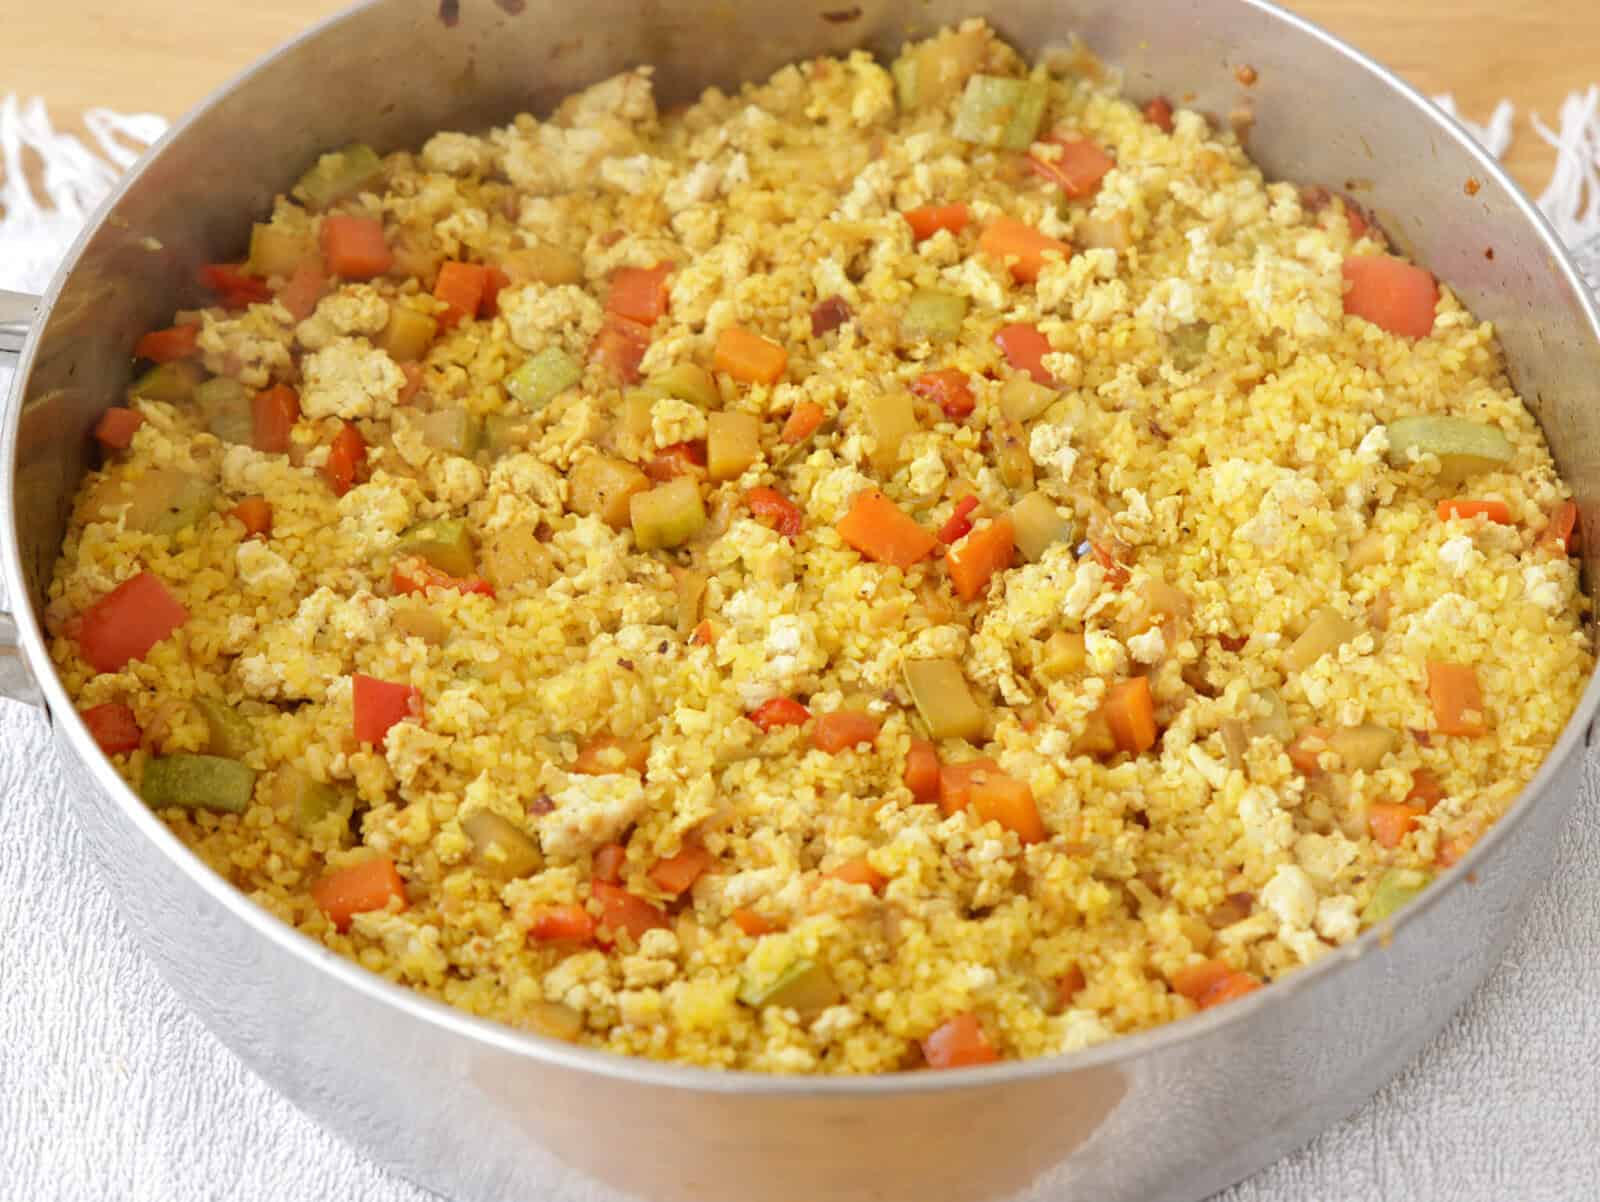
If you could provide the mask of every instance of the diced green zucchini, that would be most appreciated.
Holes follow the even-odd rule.
[[[134,398],[159,401],[177,404],[189,400],[202,379],[202,370],[197,364],[187,360],[181,360],[153,366],[142,375],[130,386],[129,395]]]
[[[330,814],[344,810],[344,818],[348,820],[348,811],[353,808],[353,800],[331,783],[318,781],[294,763],[285,763],[278,770],[271,789],[274,804],[291,809],[298,827],[303,834]]]
[[[569,472],[569,507],[579,514],[600,516],[608,525],[619,530],[629,524],[631,497],[649,488],[649,481],[642,471],[625,461],[604,455],[592,455],[578,461]]]
[[[1018,151],[1026,151],[1036,139],[1048,100],[1048,89],[1043,81],[992,76],[979,74],[969,79],[958,110],[952,130],[955,137],[974,144]]]
[[[434,317],[394,302],[390,307],[388,320],[377,338],[377,346],[398,363],[419,362],[426,354],[438,333],[438,322]]]
[[[630,499],[630,517],[637,548],[642,551],[682,545],[700,531],[707,519],[697,483],[693,476],[678,476],[647,491],[634,494]]]
[[[1000,388],[1000,408],[1003,415],[1012,422],[1027,423],[1045,412],[1058,398],[1058,391],[1025,375],[1011,375]]]
[[[264,278],[290,276],[305,262],[312,260],[317,254],[316,243],[309,229],[293,230],[267,223],[255,223],[252,228],[249,256],[246,266],[251,273]]]
[[[892,475],[902,459],[905,442],[918,428],[914,402],[909,393],[899,390],[871,395],[863,404],[864,426],[873,439],[871,463],[875,471],[884,478]]]
[[[1379,881],[1369,902],[1360,916],[1363,926],[1370,926],[1388,918],[1417,897],[1433,881],[1433,874],[1425,870],[1401,868],[1394,868],[1387,871]]]
[[[1397,467],[1409,466],[1411,451],[1438,456],[1441,465],[1440,478],[1457,483],[1472,475],[1504,467],[1513,458],[1513,448],[1504,433],[1497,427],[1463,418],[1450,416],[1412,416],[1395,420],[1386,427],[1389,461]]]
[[[959,94],[970,77],[983,65],[991,46],[992,33],[986,28],[952,30],[906,48],[891,66],[900,107],[905,110],[941,106]]]
[[[982,734],[986,725],[985,715],[972,696],[959,665],[953,658],[907,659],[903,665],[904,680],[914,703],[933,739],[955,738],[972,739]]]
[[[376,184],[383,171],[383,161],[370,146],[356,143],[334,152],[320,156],[316,164],[299,179],[293,190],[313,209],[325,209]]]
[[[754,1008],[773,1006],[794,1010],[804,1015],[814,1015],[838,1003],[842,994],[826,968],[805,957],[797,957],[778,973],[769,975],[754,971],[748,965],[742,977],[738,1000]]]
[[[422,558],[439,571],[454,577],[463,578],[471,575],[477,570],[472,540],[465,521],[458,519],[437,519],[417,524],[404,531],[396,551],[399,557],[415,556]]]
[[[178,468],[156,468],[148,471],[136,480],[124,485],[114,496],[115,503],[127,503],[126,528],[140,532],[170,536],[197,523],[212,511],[216,489],[209,481]]]
[[[241,382],[227,377],[216,377],[200,384],[194,389],[193,400],[206,420],[206,429],[222,441],[239,444],[250,444],[253,436],[253,424],[251,393]]]
[[[1048,498],[1039,492],[1030,492],[1023,496],[1010,510],[1016,546],[1029,561],[1038,562],[1052,545],[1074,542],[1075,528],[1070,518],[1062,514]]]
[[[712,481],[734,480],[761,458],[759,418],[754,414],[732,411],[716,411],[707,415],[707,472]]]
[[[152,759],[145,764],[140,788],[141,796],[153,809],[175,806],[242,814],[248,807],[253,795],[256,772],[237,760],[210,755],[177,754]]]
[[[1334,651],[1357,636],[1359,629],[1355,623],[1331,609],[1324,608],[1314,615],[1304,631],[1285,652],[1282,663],[1285,671],[1292,673],[1303,671],[1324,655]]]
[[[968,297],[938,289],[917,289],[912,295],[901,318],[901,337],[907,343],[947,341],[958,337],[969,306]]]
[[[483,421],[463,407],[453,406],[422,414],[417,421],[423,441],[429,446],[451,454],[470,458],[480,449],[483,439]]]
[[[249,720],[233,708],[219,701],[205,697],[196,697],[195,702],[208,729],[208,754],[241,761],[255,746],[254,730]]]
[[[712,373],[695,364],[678,364],[653,375],[640,386],[639,392],[654,399],[676,398],[706,409],[716,408],[721,402],[721,396]]]
[[[581,366],[565,351],[556,347],[549,347],[528,359],[504,380],[505,390],[533,412],[541,409],[557,396],[578,383],[582,374]]]
[[[1330,733],[1327,740],[1328,744],[1339,756],[1343,768],[1348,771],[1372,771],[1379,767],[1385,756],[1396,748],[1400,738],[1394,730],[1375,724],[1365,723],[1360,725],[1339,727]]]
[[[506,880],[529,876],[542,866],[542,857],[535,841],[509,820],[488,810],[480,810],[461,819],[461,828],[473,845],[473,861],[479,868],[496,877]]]

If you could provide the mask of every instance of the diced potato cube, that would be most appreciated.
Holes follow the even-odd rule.
[[[1076,533],[1070,518],[1060,512],[1049,498],[1038,492],[1030,492],[1023,496],[1010,510],[1016,545],[1030,562],[1039,562],[1050,547],[1059,543],[1071,543]]]
[[[907,659],[902,667],[906,686],[933,739],[955,738],[972,739],[982,735],[986,726],[985,714],[972,696],[959,664],[953,658]]]
[[[752,414],[730,411],[718,411],[707,415],[707,472],[712,481],[735,479],[761,458],[760,419]]]
[[[533,839],[508,819],[487,810],[481,810],[461,818],[460,826],[472,844],[474,863],[481,869],[498,879],[507,880],[528,876],[540,869],[543,863],[542,855]]]
[[[319,252],[309,228],[294,230],[267,223],[255,223],[252,228],[247,270],[260,277],[287,277],[293,274],[302,263],[314,260]]]
[[[918,289],[911,296],[901,317],[901,339],[907,343],[948,341],[958,337],[969,307],[969,300],[960,294],[934,289]]]
[[[692,476],[679,476],[647,491],[634,494],[630,499],[630,517],[637,547],[641,551],[680,546],[701,530],[707,519],[697,483]]]
[[[1004,417],[1012,422],[1027,423],[1043,413],[1059,398],[1057,390],[1037,382],[1028,376],[1020,373],[1009,377],[1002,386],[1000,394],[1000,408]]]
[[[909,393],[899,390],[870,396],[864,403],[863,415],[866,431],[873,438],[874,444],[871,454],[871,463],[875,471],[884,478],[893,474],[902,459],[905,442],[918,428],[913,399]]]
[[[531,246],[509,252],[500,261],[499,265],[513,284],[539,283],[550,286],[577,284],[583,281],[583,264],[580,256],[564,248],[549,243],[537,243]]]
[[[654,399],[673,398],[685,401],[705,409],[716,408],[721,402],[721,396],[714,377],[708,370],[695,364],[677,364],[651,376],[638,391]]]
[[[397,362],[417,362],[424,358],[438,331],[438,322],[434,317],[397,303],[391,303],[388,321],[376,340],[378,346]]]
[[[538,537],[536,528],[529,524],[519,524],[499,528],[486,538],[481,553],[484,576],[496,590],[506,590],[529,581],[541,583],[547,579],[553,568],[553,554]]]
[[[1383,726],[1368,723],[1337,728],[1327,738],[1328,745],[1339,755],[1343,769],[1350,771],[1372,771],[1379,767],[1385,756],[1397,747],[1399,738],[1396,732]]]
[[[445,619],[422,600],[397,600],[391,604],[390,615],[393,626],[407,637],[416,637],[431,645],[442,645],[448,637],[449,629]],[[490,579],[492,583],[499,587],[500,582]]]
[[[1061,678],[1081,671],[1087,666],[1086,640],[1082,631],[1056,631],[1050,635],[1043,647],[1039,670],[1052,677]]]
[[[1324,655],[1334,651],[1355,637],[1359,632],[1357,625],[1333,610],[1324,608],[1314,615],[1304,631],[1284,653],[1283,666],[1286,672],[1301,672]]]
[[[578,461],[571,470],[569,477],[569,506],[575,513],[600,516],[611,527],[621,529],[629,524],[631,497],[649,488],[649,481],[643,472],[625,461],[602,455],[590,455]]]

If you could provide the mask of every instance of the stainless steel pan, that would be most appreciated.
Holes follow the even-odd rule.
[[[1249,112],[1249,147],[1270,175],[1353,190],[1393,235],[1497,325],[1515,375],[1590,517],[1600,496],[1600,323],[1574,269],[1543,220],[1499,168],[1404,83],[1314,27],[1260,0],[796,0],[776,5],[703,0],[458,0],[373,0],[327,23],[258,64],[181,123],[132,173],[77,246],[44,299],[0,297],[0,321],[32,326],[3,426],[3,569],[14,621],[0,624],[19,658],[0,661],[0,688],[49,707],[78,818],[134,929],[171,984],[239,1056],[305,1110],[389,1168],[461,1202],[544,1196],[571,1167],[646,1198],[745,1202],[989,1199],[1037,1188],[1043,1197],[1150,1202],[1196,1199],[1254,1171],[1357,1107],[1421,1048],[1494,965],[1551,858],[1554,839],[1575,798],[1582,753],[1600,689],[1593,681],[1553,753],[1511,814],[1395,924],[1268,989],[1218,1011],[1067,1057],[980,1069],[851,1080],[796,1080],[704,1072],[585,1051],[473,1019],[370,976],[270,917],[205,869],[139,802],[100,755],[50,668],[37,615],[96,417],[123,390],[134,337],[186,304],[195,265],[240,253],[249,223],[320,149],[358,139],[386,148],[418,144],[436,128],[482,128],[638,62],[655,63],[664,99],[762,76],[793,58],[865,45],[887,52],[908,36],[979,11],[1028,52],[1078,36],[1123,71],[1135,98],[1162,92],[1222,119]],[[1587,540],[1591,577],[1600,540]]]

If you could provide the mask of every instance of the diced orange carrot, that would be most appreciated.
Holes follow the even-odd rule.
[[[778,727],[796,725],[802,725],[811,719],[810,711],[804,706],[790,698],[780,697],[770,699],[758,706],[748,714],[749,720],[764,732],[769,732]]]
[[[280,384],[256,394],[252,400],[252,446],[255,450],[268,453],[285,453],[290,449],[292,432],[301,415],[297,394],[288,386]]]
[[[995,573],[1010,566],[1015,550],[1014,524],[1009,516],[1002,515],[991,520],[988,524],[969,533],[946,552],[945,561],[955,591],[962,600],[972,602],[984,593]]]
[[[1012,276],[1021,283],[1032,283],[1036,281],[1045,263],[1047,254],[1055,252],[1064,260],[1071,256],[1071,247],[1066,243],[1051,237],[1014,218],[1002,216],[991,222],[980,236],[978,246],[981,251],[997,260],[1005,262]]]
[[[590,738],[580,745],[571,771],[579,774],[592,775],[616,774],[629,770],[644,775],[648,764],[650,748],[647,741],[636,739],[628,739],[607,735],[599,735]]]
[[[704,619],[695,628],[690,640],[694,645],[709,646],[715,642],[716,632],[714,625],[709,619]]]
[[[95,671],[100,673],[120,671],[130,660],[144,658],[152,648],[187,621],[189,613],[172,595],[160,579],[148,571],[143,571],[117,587],[89,606],[80,617],[76,638],[83,658]]]
[[[846,861],[827,871],[824,875],[850,884],[866,886],[875,893],[881,892],[888,879],[871,866],[866,859],[862,857]]]
[[[95,427],[94,436],[103,448],[109,451],[124,450],[130,445],[135,433],[144,422],[142,415],[132,409],[121,407],[111,407],[104,412]]]
[[[420,690],[411,685],[383,681],[361,673],[353,673],[352,678],[353,733],[357,742],[380,748],[384,745],[388,731],[406,717],[420,716],[422,706]]]
[[[1164,97],[1159,96],[1146,103],[1142,111],[1145,118],[1166,133],[1171,133],[1174,126],[1173,120],[1174,112],[1172,104]]]
[[[1148,678],[1140,676],[1119,682],[1108,689],[1100,710],[1110,729],[1118,750],[1134,754],[1140,754],[1155,745],[1157,733]]]
[[[320,262],[309,261],[300,263],[277,294],[277,299],[297,322],[312,316],[326,288],[327,281]]]
[[[1052,351],[1048,340],[1034,325],[1015,323],[1001,327],[995,334],[995,340],[1011,367],[1025,373],[1037,383],[1052,387],[1055,382],[1052,373],[1043,365],[1043,357]]]
[[[936,536],[938,541],[947,545],[954,544],[971,532],[975,524],[972,515],[979,506],[978,498],[974,495],[969,494],[957,502],[949,518],[940,528]]]
[[[600,904],[601,910],[597,936],[599,942],[609,947],[618,933],[626,932],[636,945],[650,929],[663,928],[668,925],[666,915],[660,908],[616,885],[593,879],[590,886],[592,895]]]
[[[931,741],[920,739],[913,739],[907,754],[904,781],[917,803],[935,802],[939,799],[940,776],[940,763],[936,747]]]
[[[1286,754],[1296,769],[1305,776],[1312,776],[1322,771],[1321,756],[1330,749],[1328,741],[1331,732],[1325,727],[1314,725],[1306,728],[1285,748]]]
[[[703,441],[675,443],[664,447],[643,466],[644,474],[653,481],[663,482],[681,475],[694,475],[704,479],[706,462],[706,449]]]
[[[1261,982],[1248,973],[1236,972],[1216,988],[1209,992],[1199,1003],[1200,1009],[1208,1009],[1237,1000],[1261,988]]]
[[[670,300],[667,281],[675,265],[667,261],[647,269],[628,267],[619,268],[613,274],[606,307],[609,312],[647,326],[652,325],[667,312]]]
[[[1084,972],[1078,965],[1074,964],[1067,969],[1057,980],[1058,995],[1063,1005],[1070,1006],[1077,994],[1085,988],[1087,983]]]
[[[824,422],[826,415],[822,406],[816,402],[802,401],[793,408],[780,433],[780,440],[787,444],[798,444],[811,436]]]
[[[406,556],[392,564],[390,576],[392,592],[397,596],[425,595],[428,591],[436,589],[494,597],[495,591],[492,585],[481,576],[474,574],[464,577],[455,577],[439,569],[420,557]]]
[[[440,266],[436,280],[433,295],[447,305],[446,311],[438,317],[440,330],[449,330],[463,321],[473,319],[480,310],[488,281],[488,269],[483,265],[457,261],[447,261]]]
[[[1480,832],[1476,830],[1466,830],[1451,836],[1441,842],[1436,853],[1436,861],[1440,866],[1448,868],[1457,863],[1467,855],[1480,837]]]
[[[1422,807],[1400,803],[1378,802],[1370,805],[1368,809],[1368,829],[1375,842],[1388,850],[1398,846],[1415,827],[1423,811]]]
[[[842,539],[869,560],[907,569],[928,556],[937,545],[934,535],[924,529],[877,489],[868,488],[861,491],[855,498],[848,513],[837,524],[836,528]]]
[[[987,1038],[976,1016],[969,1013],[955,1016],[947,1020],[920,1042],[924,1060],[932,1068],[939,1069],[968,1067],[996,1062],[1000,1057]]]
[[[256,495],[244,498],[231,512],[231,516],[239,520],[245,529],[246,537],[268,536],[271,532],[273,516],[271,504],[263,497]]]
[[[1418,768],[1412,775],[1412,786],[1404,800],[1408,803],[1419,803],[1426,812],[1430,810],[1447,795],[1442,783],[1434,772],[1424,768]]]
[[[323,254],[328,270],[334,275],[346,279],[366,280],[386,273],[393,264],[393,254],[386,240],[382,223],[374,218],[341,214],[324,216],[320,237]]]
[[[972,212],[968,204],[959,203],[947,205],[928,205],[905,211],[901,214],[911,227],[915,242],[921,242],[941,230],[948,230],[953,234],[960,234],[972,220]]]
[[[397,365],[400,369],[404,378],[404,382],[395,402],[402,405],[409,403],[421,388],[423,381],[423,373],[422,366],[415,362],[402,362]]]
[[[109,755],[125,753],[136,749],[141,745],[142,733],[132,709],[123,703],[109,702],[80,711],[79,715],[103,752]]]
[[[971,788],[971,807],[981,822],[992,821],[1017,835],[1023,844],[1042,842],[1047,836],[1030,786],[1025,782],[1001,773],[982,773],[974,777]]]
[[[1059,186],[1066,197],[1073,199],[1087,198],[1098,191],[1102,179],[1115,165],[1115,160],[1097,144],[1087,139],[1067,139],[1053,137],[1045,140],[1045,144],[1060,147],[1059,158],[1045,158],[1029,154],[1026,158],[1027,164],[1035,173]]]
[[[311,898],[340,932],[348,932],[355,914],[385,909],[394,898],[399,900],[401,909],[407,908],[402,879],[393,860],[387,857],[380,856],[349,867],[331,872],[314,883],[310,889]]]
[[[739,908],[732,911],[731,918],[744,934],[751,937],[758,937],[772,932],[777,929],[773,923],[754,911],[744,908]]]
[[[967,374],[957,369],[944,369],[923,374],[909,386],[912,393],[939,405],[945,416],[953,420],[960,420],[971,414],[977,405]]]
[[[1481,516],[1492,522],[1503,524],[1509,524],[1513,521],[1510,509],[1506,502],[1498,500],[1449,499],[1438,502],[1437,513],[1441,521],[1453,519],[1469,519]]]
[[[874,743],[883,724],[878,718],[866,713],[846,710],[827,713],[818,717],[811,733],[812,746],[826,753],[835,754],[855,746]]]
[[[626,849],[624,845],[614,842],[603,845],[594,852],[592,862],[591,875],[594,880],[612,884],[620,883],[622,870],[626,860]]]
[[[728,326],[720,333],[714,351],[714,364],[717,370],[725,372],[741,381],[751,383],[774,384],[783,376],[788,360],[788,353],[781,345],[737,326]]]
[[[1432,274],[1424,269],[1388,256],[1349,256],[1344,260],[1343,273],[1346,284],[1343,307],[1346,314],[1363,318],[1394,334],[1411,338],[1425,337],[1432,332],[1438,298],[1437,286]]]
[[[649,346],[649,330],[640,324],[613,314],[607,317],[590,348],[590,359],[623,385],[637,384],[641,378],[640,365]]]
[[[792,539],[800,534],[804,525],[804,515],[800,507],[772,487],[759,486],[748,491],[745,500],[752,513],[782,534]]]
[[[1570,555],[1576,551],[1579,545],[1579,509],[1576,502],[1569,500],[1558,503],[1552,510],[1548,524],[1539,536],[1538,545]]]
[[[675,855],[658,861],[648,872],[649,879],[664,893],[675,898],[688,890],[715,862],[715,857],[705,848],[697,843],[685,846]]]
[[[135,345],[134,354],[136,358],[149,360],[156,363],[165,363],[187,358],[195,353],[200,327],[192,323],[149,332],[142,336]]]
[[[1211,960],[1185,966],[1174,973],[1170,982],[1174,991],[1196,1003],[1200,1009],[1206,1009],[1238,998],[1260,987],[1260,982],[1250,974],[1234,970],[1219,961]]]
[[[968,761],[941,764],[939,771],[938,796],[941,811],[948,816],[966,809],[971,803],[975,779],[989,775],[999,775],[1000,771],[997,761],[991,758],[985,757]]]
[[[594,919],[582,905],[569,903],[536,906],[533,910],[533,920],[528,932],[530,938],[541,943],[588,943],[593,941],[596,925]]]
[[[265,281],[245,273],[241,264],[214,263],[202,266],[199,270],[199,279],[204,286],[217,293],[225,308],[236,309],[271,299],[272,294]]]
[[[366,463],[367,446],[358,429],[352,422],[344,420],[330,447],[329,454],[323,465],[323,475],[335,495],[343,496],[353,487],[361,470]]]
[[[1479,736],[1487,731],[1487,719],[1482,692],[1474,666],[1430,661],[1427,665],[1427,690],[1434,712],[1438,732],[1447,735]]]

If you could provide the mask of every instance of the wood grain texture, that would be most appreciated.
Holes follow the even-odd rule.
[[[275,0],[270,4],[210,4],[200,17],[192,6],[169,0],[49,0],[45,3],[10,4],[0,48],[0,90],[45,97],[60,126],[73,127],[83,109],[97,105],[176,116],[267,50],[343,7],[341,0]],[[1509,97],[1519,105],[1517,137],[1507,161],[1518,179],[1537,194],[1548,178],[1554,156],[1528,125],[1534,111],[1553,124],[1563,96],[1600,79],[1600,4],[1560,0],[1289,0],[1289,7],[1322,24],[1395,69],[1429,93],[1453,92],[1464,115],[1484,120],[1498,98]]]

